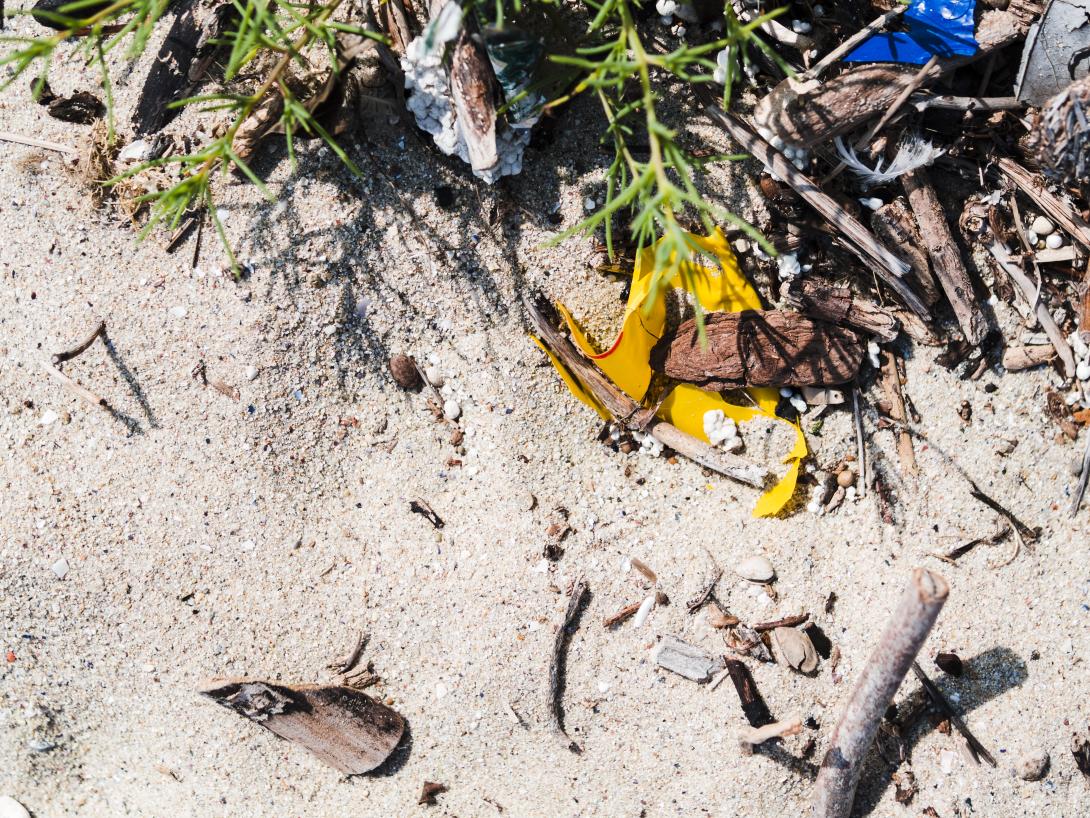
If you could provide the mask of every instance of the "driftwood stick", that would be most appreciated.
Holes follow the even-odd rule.
[[[799,734],[802,730],[802,720],[800,715],[796,714],[784,720],[768,724],[761,727],[752,727],[744,729],[739,735],[739,740],[744,748],[750,749],[772,739]]]
[[[1085,247],[1090,248],[1090,225],[1075,213],[1071,207],[1049,191],[1041,177],[1030,172],[1017,163],[1007,158],[1000,158],[997,163],[998,169],[1028,197],[1077,241]],[[1018,225],[1018,229],[1024,229],[1023,225]]]
[[[1015,97],[977,97],[942,95],[936,95],[924,93],[911,101],[912,107],[921,112],[930,109],[975,112],[983,113],[1004,110],[1018,110],[1025,107],[1025,103]]]
[[[106,327],[105,321],[100,320],[89,336],[84,340],[72,348],[53,354],[51,360],[54,365],[70,360],[78,356],[88,349],[98,337],[104,334]]]
[[[974,297],[973,286],[956,245],[939,198],[924,169],[919,168],[900,177],[931,260],[934,271],[952,307],[967,341],[975,346],[982,342],[988,331],[987,322]]]
[[[1038,290],[1019,265],[1013,261],[1006,247],[993,238],[988,245],[988,250],[1003,269],[1018,286],[1033,310],[1039,324],[1049,339],[1063,366],[1065,376],[1072,379],[1075,375],[1076,366],[1073,353],[1066,339],[1054,320],[1046,305],[1040,299]]]
[[[44,370],[77,396],[94,406],[109,410],[108,404],[106,400],[82,385],[56,367],[42,360],[41,366]]]
[[[816,818],[846,818],[850,815],[863,762],[887,708],[929,633],[948,596],[949,586],[940,575],[918,568],[913,573],[912,581],[868,661],[835,729],[816,781],[812,815]]]
[[[784,282],[781,286],[781,295],[789,306],[809,316],[842,326],[847,326],[875,336],[882,341],[888,342],[896,339],[900,331],[900,323],[890,312],[854,293],[848,287],[830,287],[805,278],[792,282]]]
[[[718,104],[708,101],[704,110],[717,124],[721,125],[742,148],[753,156],[789,185],[835,228],[847,238],[849,249],[887,284],[907,306],[922,317],[928,316],[927,307],[903,279],[910,268],[907,264],[878,241],[865,226],[849,214],[833,199],[822,191],[817,183],[801,172],[777,150],[735,115],[722,111]],[[701,88],[698,92],[706,102],[710,92]]]
[[[524,303],[535,330],[545,345],[579,380],[599,401],[614,418],[623,424],[628,424],[640,412],[640,406],[612,383],[604,373],[578,351],[572,342],[552,325],[530,297],[525,297]],[[658,440],[689,459],[726,477],[756,488],[764,488],[769,480],[769,472],[764,468],[743,458],[712,446],[661,420],[654,419],[644,428]]]
[[[927,254],[916,222],[904,199],[899,197],[876,210],[870,219],[871,226],[878,238],[885,242],[887,246],[896,247],[909,263],[918,286],[926,302],[931,306],[941,297],[939,286],[931,273]]]
[[[726,658],[726,667],[739,699],[744,714],[751,727],[759,728],[771,723],[773,719],[746,665],[741,660]]]
[[[883,390],[890,405],[890,416],[902,424],[907,424],[907,412],[898,369],[897,356],[891,350],[885,354],[881,369],[881,378]],[[907,475],[918,475],[918,466],[915,458],[911,435],[903,426],[897,432],[897,450],[902,469]]]
[[[561,680],[561,669],[564,647],[567,641],[568,629],[574,622],[586,590],[584,577],[579,577],[575,582],[563,620],[556,634],[549,666],[548,702],[549,724],[551,731],[559,736],[571,752],[578,752],[580,748],[574,741],[569,738],[562,725]]]

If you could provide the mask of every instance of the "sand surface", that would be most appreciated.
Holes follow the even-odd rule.
[[[941,571],[953,590],[920,659],[999,762],[997,770],[967,760],[958,738],[921,723],[905,744],[921,791],[907,808],[895,803],[889,764],[873,753],[859,801],[867,815],[1014,816],[1085,816],[1089,786],[1068,752],[1072,733],[1087,731],[1090,600],[1086,513],[1067,519],[1076,444],[1060,441],[1043,408],[1050,371],[959,380],[919,348],[908,362],[908,391],[920,414],[917,480],[901,478],[891,434],[867,422],[871,459],[895,491],[894,524],[884,524],[874,494],[821,518],[802,510],[782,519],[752,520],[755,493],[680,462],[612,451],[597,441],[597,419],[569,395],[527,336],[519,295],[534,288],[567,303],[605,338],[621,310],[622,284],[594,273],[594,241],[580,238],[546,249],[554,206],[571,226],[602,178],[593,104],[578,103],[550,146],[528,152],[525,173],[491,189],[397,124],[350,147],[367,178],[353,181],[325,148],[305,147],[294,175],[280,146],[265,148],[262,163],[275,203],[242,182],[220,187],[227,229],[254,271],[240,283],[220,274],[225,256],[208,230],[194,269],[192,237],[169,255],[157,235],[140,244],[114,204],[95,209],[58,154],[0,142],[0,532],[0,789],[39,816],[553,816],[801,816],[838,713],[914,566]],[[380,684],[371,690],[406,717],[412,734],[378,775],[352,779],[196,694],[205,678],[246,676],[290,682],[334,682],[329,665],[363,633]],[[730,682],[711,690],[653,666],[651,648],[667,633],[722,654],[722,635],[683,604],[721,567],[720,601],[751,623],[807,610],[842,653],[837,685],[825,660],[813,678],[750,661],[755,680],[776,717],[800,713],[811,726],[769,752],[743,755],[735,736],[745,722]],[[585,576],[591,596],[569,644],[564,709],[577,756],[547,730],[546,666],[571,580]],[[427,395],[402,392],[388,375],[387,358],[406,351],[443,373],[445,397],[459,402],[463,452],[427,407]],[[927,555],[994,531],[997,516],[970,497],[968,477],[1042,534],[1006,566],[1012,543],[977,548],[951,567]],[[0,129],[74,145],[89,129],[51,120],[19,84],[0,99]],[[109,334],[65,370],[110,400],[115,416],[88,406],[43,373],[40,362],[85,334],[101,316]],[[649,563],[672,604],[654,610],[645,626],[602,627],[603,618],[648,593],[639,575],[622,567],[629,555]],[[819,466],[855,451],[849,412],[835,410],[810,443]],[[776,565],[778,601],[732,574],[740,560],[763,552]],[[708,185],[747,214],[754,167],[716,172]],[[1053,759],[1042,782],[1023,782],[1012,772],[1018,757],[1040,747]],[[93,71],[69,60],[53,79],[58,93],[95,88]],[[118,76],[118,109],[126,122],[147,61]],[[562,508],[571,529],[557,563],[541,556]],[[958,652],[968,667],[960,680],[944,676],[931,661],[938,650]],[[435,807],[416,806],[425,779],[449,786]],[[446,521],[439,532],[408,507],[419,496]],[[202,361],[208,377],[238,389],[236,401],[192,375]],[[451,185],[458,199],[450,212],[436,205],[435,186]],[[995,315],[1008,337],[1018,334],[1014,316],[1002,304]],[[897,700],[920,699],[920,685],[910,678]],[[974,406],[970,424],[955,413],[962,399]],[[1018,443],[1008,457],[996,453],[1003,437]]]

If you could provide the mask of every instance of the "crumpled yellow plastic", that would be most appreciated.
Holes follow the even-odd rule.
[[[665,301],[660,297],[648,304],[653,278],[656,245],[642,251],[636,262],[622,329],[608,350],[598,353],[567,309],[558,305],[575,342],[617,386],[638,402],[643,402],[652,378],[649,354],[663,334],[666,317]],[[739,269],[737,261],[722,233],[718,231],[707,237],[687,234],[699,251],[694,264],[685,265],[673,283],[673,287],[684,287],[695,295],[705,312],[734,312],[762,307],[758,295]],[[753,388],[748,391],[756,406],[740,406],[729,403],[718,393],[706,391],[689,384],[681,384],[673,390],[659,408],[657,416],[693,436],[708,442],[702,426],[705,412],[717,409],[740,425],[760,414],[789,424],[774,414],[780,396],[775,388]],[[784,507],[794,493],[801,461],[807,456],[807,446],[800,426],[795,422],[796,442],[784,460],[791,467],[782,478],[759,498],[753,513],[755,517],[773,516]],[[574,395],[608,420],[609,413],[546,348],[546,353]]]

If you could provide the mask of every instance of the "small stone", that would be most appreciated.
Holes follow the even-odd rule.
[[[964,665],[962,660],[957,654],[946,652],[941,652],[935,655],[935,662],[938,667],[949,675],[956,677],[960,677],[964,671]]]
[[[1082,457],[1071,460],[1069,468],[1070,472],[1073,477],[1080,477],[1082,470]]]
[[[837,475],[837,484],[845,489],[854,485],[856,478],[855,472],[849,468],[843,468]]]
[[[1060,249],[1063,245],[1063,238],[1061,234],[1057,233],[1052,233],[1046,237],[1045,242],[1046,247],[1050,249]]]
[[[389,369],[396,383],[404,389],[412,391],[419,389],[422,384],[415,362],[409,355],[398,354],[391,357],[389,364]]]
[[[435,687],[435,696],[437,699],[441,699],[445,697],[448,693],[448,689],[446,685],[442,683],[438,683]]]
[[[6,795],[0,796],[0,818],[31,818],[29,811],[21,804],[13,798]]]
[[[595,201],[592,197],[587,197],[584,201],[583,205],[586,212],[591,212],[595,209],[596,205]]]
[[[1076,375],[1079,380],[1084,381],[1090,379],[1090,362],[1086,361],[1081,361],[1076,368]]]
[[[246,380],[251,381],[255,380],[258,376],[259,372],[258,367],[251,365],[246,367],[245,372],[245,376]]]
[[[69,570],[69,565],[66,559],[62,557],[52,564],[51,569],[57,579],[64,579]]]
[[[39,425],[46,426],[53,424],[59,417],[58,413],[52,410],[45,410],[41,415],[39,419]]]
[[[1041,237],[1048,236],[1054,232],[1055,228],[1051,221],[1044,216],[1037,216],[1031,224],[1029,229]]]
[[[765,556],[754,556],[742,561],[735,568],[736,573],[743,578],[752,582],[765,583],[772,581],[775,576],[775,571],[770,561]]]
[[[461,408],[458,402],[452,399],[449,399],[443,403],[443,413],[445,419],[452,421],[457,420],[461,414]]]
[[[437,366],[431,365],[425,368],[425,374],[431,385],[438,389],[443,387],[445,383],[445,379],[442,373]]]
[[[53,742],[42,739],[31,739],[26,742],[27,748],[33,752],[40,753],[45,753],[55,749],[57,745]]]
[[[187,309],[183,306],[175,306],[170,309],[170,314],[177,318],[185,318],[187,315]]]
[[[1020,778],[1027,781],[1036,781],[1042,778],[1047,771],[1050,761],[1050,756],[1044,749],[1036,748],[1025,752],[1017,759],[1016,772]]]

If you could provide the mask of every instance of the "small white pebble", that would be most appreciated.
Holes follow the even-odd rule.
[[[245,372],[245,378],[249,381],[253,381],[258,377],[259,371],[256,366],[251,365],[246,367]]]
[[[39,425],[45,426],[50,425],[56,421],[59,417],[58,413],[50,409],[46,409],[41,415],[38,421]]]
[[[873,211],[880,209],[884,204],[883,200],[877,197],[865,197],[858,200],[865,207]]]
[[[57,579],[64,579],[69,570],[69,565],[66,559],[62,557],[51,565],[51,570]]]
[[[1046,247],[1050,249],[1058,249],[1064,245],[1062,234],[1055,232],[1048,234],[1045,240]]]
[[[598,681],[597,685],[599,693],[604,694],[608,692],[611,686],[608,682],[602,681]]]
[[[775,577],[774,567],[766,557],[759,555],[744,560],[736,566],[735,572],[744,579],[758,583],[768,583]]]
[[[12,797],[5,795],[0,796],[0,818],[31,818],[30,814],[26,808]]]
[[[170,309],[170,313],[175,317],[180,318],[185,318],[187,314],[187,309],[183,306],[175,306]]]
[[[445,385],[445,380],[439,368],[434,365],[430,365],[425,368],[425,375],[430,383],[437,388],[441,388]]]
[[[799,414],[804,414],[808,408],[806,401],[799,395],[795,394],[789,399],[792,406]]]
[[[326,325],[323,329],[323,333],[328,336],[334,335],[338,327],[334,324],[329,324],[331,325]]]
[[[444,402],[443,409],[444,417],[448,420],[457,420],[461,414],[461,407],[458,402],[452,399],[450,399]]]
[[[440,682],[435,687],[435,696],[437,699],[441,699],[445,697],[448,693],[448,689],[445,684]]]
[[[587,197],[583,204],[585,211],[591,212],[595,209],[596,205],[595,200],[591,197]]]
[[[1053,223],[1046,217],[1042,215],[1036,217],[1031,224],[1029,229],[1038,235],[1042,237],[1050,235],[1055,229]]]
[[[809,22],[802,20],[793,20],[791,27],[794,32],[800,34],[809,34],[812,30],[812,26]]]
[[[1035,246],[1039,241],[1039,237],[1037,233],[1031,229],[1027,229],[1026,234],[1026,239],[1030,246]]]
[[[1090,362],[1082,361],[1076,366],[1076,376],[1081,381],[1085,381],[1090,380]]]

